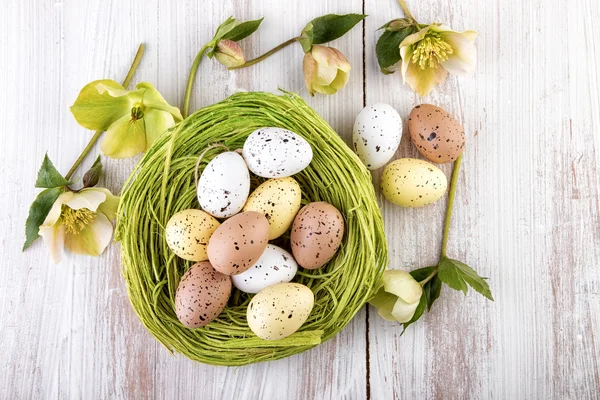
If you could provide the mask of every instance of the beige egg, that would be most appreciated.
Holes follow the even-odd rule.
[[[187,209],[174,214],[169,220],[165,229],[165,233],[167,244],[174,253],[185,260],[194,261],[204,261],[208,259],[207,254],[207,245],[211,236],[220,224],[214,217],[200,210],[194,209]]]
[[[265,288],[253,297],[248,306],[247,311],[247,319],[250,329],[260,338],[267,340],[276,340],[285,338],[296,332],[307,320],[312,310],[314,303],[314,296],[311,290],[306,286],[296,283],[281,283]]]
[[[333,206],[325,202],[313,202],[303,207],[297,215],[293,223],[290,238],[292,252],[298,264],[304,268],[309,269],[316,269],[321,267],[327,263],[336,253],[341,243],[344,232],[344,219],[340,212]]]
[[[464,150],[465,140],[464,130],[462,126],[453,116],[443,109],[433,105],[427,104],[424,104],[414,107],[409,116],[408,125],[411,138],[420,153],[430,161],[441,164],[451,162],[456,160]]]
[[[447,179],[444,173],[438,167],[424,160],[408,158],[402,158],[394,161],[386,166],[381,177],[381,186],[384,196],[392,203],[405,207],[419,207],[427,205],[436,201],[442,197],[446,190],[447,186]]]
[[[215,230],[208,243],[207,253],[212,266],[218,271],[226,275],[233,275],[241,273],[253,266],[263,253],[268,243],[269,229],[269,224],[265,216],[257,212],[251,211],[238,214],[228,219]]]
[[[301,205],[301,190],[299,185],[295,179],[289,177],[285,178],[280,178],[270,179],[264,182],[256,188],[249,197],[243,210],[246,211],[255,211],[264,214],[270,225],[270,230],[269,239],[272,240],[284,234],[290,227]]]
[[[207,260],[194,264],[190,268],[182,277],[177,288],[175,299],[175,304],[176,314],[180,322],[185,326],[189,328],[198,328],[206,325],[218,317],[227,304],[232,288],[231,278],[216,271]]]

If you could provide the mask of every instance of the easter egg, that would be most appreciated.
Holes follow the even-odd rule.
[[[206,212],[218,218],[227,218],[241,211],[248,197],[250,189],[250,177],[248,169],[242,156],[235,152],[224,152],[213,158],[204,169],[198,183],[197,195],[201,208]]]
[[[454,161],[463,153],[465,142],[464,128],[451,114],[441,108],[428,104],[423,104],[414,107],[409,116],[408,126],[411,138],[418,150],[424,157],[433,162],[441,164]]]
[[[209,240],[207,249],[208,257],[213,267],[218,271],[226,275],[234,275],[245,271],[254,265],[264,251],[268,243],[269,229],[269,224],[266,218],[263,214],[256,212],[243,212],[232,217],[223,222],[215,231]]]
[[[291,225],[301,205],[301,190],[297,181],[290,177],[280,178],[270,179],[264,182],[255,189],[249,197],[244,207],[243,211],[256,211],[264,214],[268,221],[270,226],[270,230],[269,239],[272,240],[282,235]]]
[[[240,290],[247,293],[257,293],[269,286],[285,282],[290,282],[296,274],[297,270],[297,264],[292,255],[283,249],[270,243],[254,265],[249,269],[239,274],[232,276],[233,285]]]
[[[303,207],[297,214],[292,226],[290,237],[292,252],[297,263],[304,268],[309,269],[316,269],[321,267],[327,263],[336,253],[341,243],[344,232],[344,220],[340,212],[333,206],[325,202],[313,202]]]
[[[272,127],[264,127],[256,130],[249,135],[244,144],[243,149],[243,156],[249,169],[255,174],[261,177],[268,178],[281,178],[293,175],[301,171],[308,166],[312,159],[313,154],[311,146],[306,140],[295,133],[285,129]]]
[[[232,288],[231,278],[216,271],[207,260],[195,264],[190,267],[182,277],[177,288],[175,298],[175,309],[177,317],[182,324],[189,328],[198,328],[206,325],[218,317],[227,304]]]
[[[193,261],[203,261],[207,260],[207,247],[210,237],[220,224],[214,217],[200,210],[194,209],[187,209],[174,214],[169,220],[165,228],[165,236],[168,247],[178,256],[186,260]]]
[[[403,128],[401,117],[393,107],[384,103],[378,103],[366,107],[358,114],[355,120],[353,130],[353,137],[352,141],[354,150],[369,170],[374,170],[379,168],[386,164],[393,156],[397,150],[400,143]]]
[[[395,204],[405,207],[418,207],[427,205],[436,201],[442,197],[446,190],[447,186],[447,179],[444,173],[438,167],[424,160],[408,158],[402,158],[394,161],[386,166],[381,177],[381,184],[382,192],[389,201]]]
[[[314,303],[314,296],[311,290],[306,286],[296,283],[281,283],[265,288],[253,297],[248,306],[247,311],[247,319],[250,329],[260,338],[267,340],[276,340],[285,338],[296,332],[304,323],[308,318],[312,310]]]

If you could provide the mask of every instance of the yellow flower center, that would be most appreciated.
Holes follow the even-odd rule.
[[[83,208],[75,210],[71,208],[66,205],[62,205],[61,211],[61,215],[62,223],[65,227],[67,232],[76,235],[80,233],[84,228],[95,220],[95,213],[90,210],[86,208]]]
[[[435,68],[442,62],[446,61],[453,52],[452,47],[444,41],[440,33],[429,31],[423,39],[416,45],[412,58],[412,62],[418,64],[421,69],[423,70],[427,68]]]

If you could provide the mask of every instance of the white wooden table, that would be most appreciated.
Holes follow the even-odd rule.
[[[68,110],[82,85],[97,78],[123,78],[139,42],[146,42],[147,51],[134,81],[151,81],[171,103],[180,105],[190,64],[200,46],[209,40],[217,24],[230,15],[243,19],[266,17],[260,31],[242,44],[252,57],[299,33],[306,21],[326,13],[363,12],[371,16],[335,44],[353,64],[350,83],[337,96],[309,98],[303,86],[300,46],[288,48],[259,65],[232,73],[214,62],[203,60],[192,102],[193,109],[216,102],[239,90],[276,91],[278,87],[300,92],[348,143],[354,118],[365,103],[388,102],[405,118],[420,99],[404,86],[399,75],[384,76],[379,73],[374,52],[377,27],[402,13],[394,0],[265,1],[204,1],[170,2],[155,0],[3,0],[0,15],[0,120],[2,124],[0,192],[0,398],[308,399],[489,399],[596,399],[600,397],[600,100],[597,87],[600,83],[600,6],[596,0],[522,0],[406,1],[421,22],[446,21],[457,29],[479,30],[477,73],[460,79],[453,77],[424,101],[442,106],[464,121],[468,142],[458,191],[449,252],[488,276],[496,301],[491,303],[478,295],[445,290],[432,311],[400,337],[401,327],[378,318],[375,309],[363,310],[336,338],[307,353],[279,361],[239,368],[210,367],[170,354],[153,339],[133,314],[120,273],[120,248],[114,244],[99,258],[69,256],[59,265],[52,264],[41,241],[21,254],[27,208],[37,193],[32,185],[45,151],[64,174],[92,134],[78,126]],[[417,210],[402,210],[380,198],[390,247],[391,267],[411,269],[432,264],[437,259],[445,201]],[[102,183],[117,193],[138,159],[120,161],[105,159],[107,173]],[[405,136],[397,157],[418,155]]]

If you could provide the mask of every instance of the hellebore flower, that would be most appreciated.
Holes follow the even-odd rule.
[[[430,24],[419,31],[406,37],[400,44],[400,53],[402,61],[402,73],[404,81],[421,96],[427,95],[435,86],[444,82],[448,73],[459,75],[474,72],[476,61],[476,49],[474,43],[478,32],[472,31],[457,32],[442,24]]]
[[[103,153],[107,156],[114,158],[125,158],[134,156],[148,149],[157,137],[169,128],[183,119],[179,109],[169,105],[156,89],[150,83],[141,83],[136,86],[136,90],[130,91],[125,90],[121,84],[111,80],[98,80],[88,84],[81,91],[71,110],[78,123],[85,128],[100,131],[107,131],[100,145]]]
[[[409,322],[412,318],[420,301],[423,291],[421,286],[408,272],[401,270],[385,270],[383,277],[383,284],[373,299],[368,302],[378,308],[378,312],[380,316],[387,320],[403,323]]]
[[[216,45],[214,56],[218,62],[227,67],[230,68],[238,67],[242,65],[246,62],[243,51],[241,47],[237,42],[227,39],[223,39]]]
[[[324,94],[333,94],[345,86],[348,80],[351,66],[345,56],[337,49],[320,45],[313,45],[310,51],[306,52],[303,61],[303,68],[305,84],[311,95],[317,92]]]
[[[103,252],[110,242],[113,230],[111,222],[115,217],[120,198],[111,194],[109,190],[102,188],[86,188],[76,193],[70,191],[63,193],[58,197],[40,228],[39,232],[50,252],[52,260],[56,263],[61,261],[65,246],[72,253],[98,256]]]

